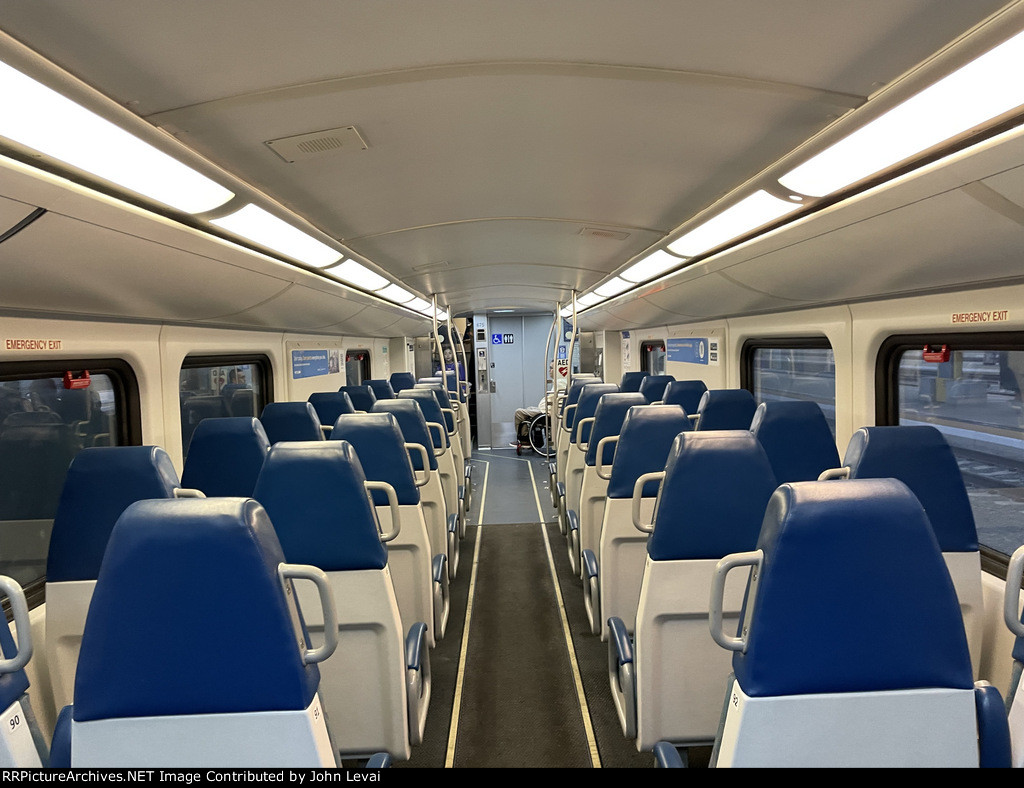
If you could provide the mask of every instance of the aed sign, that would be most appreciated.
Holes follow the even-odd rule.
[[[559,359],[557,363],[557,369],[559,376],[563,377],[567,377],[568,371],[568,363],[567,359]]]

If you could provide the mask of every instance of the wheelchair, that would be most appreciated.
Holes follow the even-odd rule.
[[[516,448],[517,456],[521,456],[523,449],[529,446],[537,455],[547,456],[551,430],[549,421],[546,413],[539,413],[529,420],[521,422],[516,438],[517,443]]]

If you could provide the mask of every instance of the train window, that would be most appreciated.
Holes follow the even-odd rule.
[[[123,360],[94,359],[56,362],[0,362],[0,574],[10,576],[22,585],[32,606],[41,602],[51,528],[68,467],[77,452],[86,447],[138,444],[142,441],[138,389],[134,373]]]
[[[651,375],[662,375],[666,374],[666,346],[664,341],[660,340],[644,340],[641,344],[640,364],[641,370]]]
[[[271,366],[268,356],[239,357],[235,356],[193,356],[185,358],[179,376],[179,397],[183,455],[187,453],[192,434],[200,421],[209,417],[259,416],[265,404],[270,401],[271,383]]]
[[[345,352],[346,385],[360,385],[366,380],[372,378],[371,370],[370,351],[365,349],[352,349]]]
[[[794,400],[812,401],[818,403],[835,435],[835,366],[832,348],[824,338],[788,339],[780,340],[749,340],[744,344],[741,355],[741,386],[751,391],[758,402]]]
[[[1024,387],[1024,336],[1001,334],[897,338],[884,344],[879,357],[880,395],[876,421],[880,424],[930,424],[941,431],[952,448],[967,486],[978,533],[990,570],[1005,566],[1006,557],[1024,542],[1024,412],[1021,392]]]

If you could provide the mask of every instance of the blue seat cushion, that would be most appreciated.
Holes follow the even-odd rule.
[[[280,402],[268,403],[261,412],[260,420],[271,444],[283,441],[307,441],[324,439],[319,418],[313,405],[308,402]]]
[[[770,463],[757,440],[747,431],[680,432],[670,450],[656,515],[654,530],[647,543],[649,557],[656,561],[679,560],[719,559],[730,553],[755,550],[767,504],[777,486]]]
[[[681,407],[677,405],[645,405],[630,408],[623,423],[614,457],[608,491],[608,498],[632,498],[635,482],[641,475],[664,470],[670,448],[679,432],[691,430],[690,421]],[[647,482],[642,493],[646,497],[656,496],[658,486],[656,482]]]
[[[379,537],[377,521],[364,485],[366,479],[354,448],[344,439],[318,442],[285,442],[272,447],[257,482],[254,497],[262,504],[273,523],[288,563],[311,564],[327,572],[354,569],[382,569],[387,563],[387,552]]]
[[[386,482],[394,487],[400,505],[417,505],[420,501],[420,495],[414,479],[412,466],[401,430],[395,417],[390,413],[347,414],[338,418],[329,440],[345,440],[353,447],[367,480]],[[372,494],[375,505],[381,506],[389,503],[384,491],[374,490]]]
[[[632,406],[646,405],[646,399],[638,392],[621,392],[603,394],[594,413],[595,420],[589,438],[585,461],[588,466],[596,467],[598,443],[606,437],[619,435],[627,413]],[[603,465],[611,463],[615,451],[615,447],[606,445],[603,454]]]
[[[702,397],[698,410],[700,416],[697,427],[700,430],[722,430],[749,429],[757,407],[757,403],[750,392],[744,389],[707,390]]]
[[[938,687],[965,689],[973,688],[973,675],[964,627],[954,587],[923,508],[906,486],[894,479],[804,482],[782,485],[770,499],[758,545],[765,553],[756,600],[745,600],[748,635],[747,652],[733,654],[733,668],[738,683],[749,696],[774,696],[812,693],[861,692]]]
[[[813,402],[805,401],[781,401],[760,404],[755,413],[750,429],[765,450],[780,483],[802,481],[815,481],[824,470],[839,467],[839,457],[834,438],[820,406]]]
[[[406,443],[420,444],[426,448],[430,470],[438,470],[437,460],[433,452],[434,440],[432,433],[427,426],[425,418],[417,400],[412,398],[400,396],[391,400],[379,400],[375,402],[372,411],[374,413],[390,413],[396,418]],[[421,472],[424,468],[422,453],[412,449],[409,454],[415,470]]]
[[[182,487],[200,489],[208,497],[251,497],[257,477],[270,447],[269,440],[259,420],[253,417],[232,417],[217,419],[206,419],[198,425],[193,435],[182,473]]]
[[[121,447],[90,447],[79,452],[69,467],[52,528],[47,561],[47,582],[84,581],[97,578],[110,535],[118,518],[129,505],[139,500],[157,498],[171,498],[179,484],[178,475],[169,456],[162,448],[151,446],[125,446]]]
[[[79,722],[113,718],[230,713],[306,709],[318,688],[319,674],[315,666],[303,666],[290,606],[287,602],[277,572],[284,559],[274,528],[262,507],[251,498],[144,500],[129,507],[117,522],[89,609],[76,673],[74,719]]]
[[[924,507],[943,552],[973,552],[979,550],[975,521],[961,472],[949,444],[934,426],[909,426],[866,427],[859,430],[851,437],[843,463],[851,468],[851,478],[896,478],[908,486]]]

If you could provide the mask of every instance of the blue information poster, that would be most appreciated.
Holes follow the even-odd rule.
[[[329,374],[328,350],[292,350],[292,375],[293,379],[305,378],[325,375]]]
[[[679,362],[706,365],[710,363],[717,363],[717,340],[711,341],[707,338],[701,337],[697,338],[671,338],[667,340],[667,360],[671,362]]]

